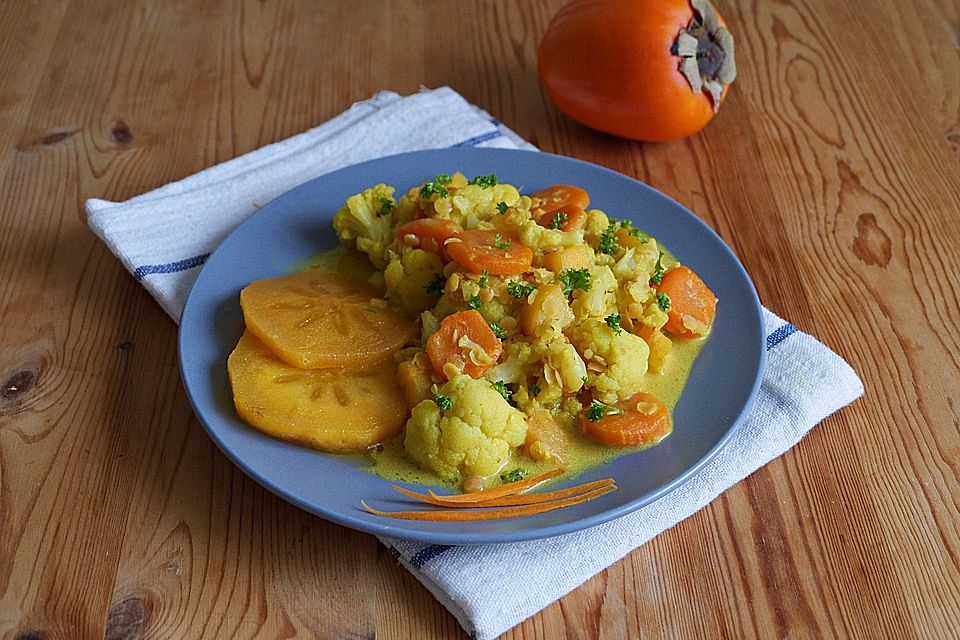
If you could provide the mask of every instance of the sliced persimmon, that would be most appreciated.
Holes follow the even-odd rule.
[[[240,300],[247,328],[283,360],[293,366],[306,369],[365,365],[380,361],[396,352],[416,333],[416,325],[381,299],[372,285],[345,275],[313,269],[291,275],[256,281],[241,291]]]
[[[491,275],[517,275],[529,270],[532,262],[533,254],[530,249],[511,236],[492,231],[480,230],[468,230],[459,235],[458,241],[454,241],[446,246],[450,258],[472,273],[479,274],[485,270]]]
[[[403,396],[395,380],[392,358],[361,368],[306,370],[294,367],[281,360],[259,339],[247,330],[228,359],[227,368],[238,415],[252,427],[272,437],[329,452],[359,451],[382,442],[401,431],[409,414]]]

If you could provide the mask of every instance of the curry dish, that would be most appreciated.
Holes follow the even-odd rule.
[[[589,207],[589,193],[575,186],[557,185],[526,196],[493,175],[437,175],[396,199],[394,189],[381,183],[349,198],[332,222],[344,248],[320,257],[298,274],[251,283],[240,295],[247,330],[227,364],[239,416],[268,435],[333,452],[364,452],[376,474],[410,481],[456,484],[469,491],[556,467],[576,471],[661,440],[673,429],[670,412],[713,321],[717,299],[701,279],[640,228]]]

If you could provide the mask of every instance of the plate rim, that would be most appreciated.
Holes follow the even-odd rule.
[[[737,255],[712,227],[692,211],[666,194],[635,178],[606,167],[576,158],[535,150],[488,147],[484,148],[449,148],[420,150],[384,156],[349,165],[308,180],[285,191],[262,206],[223,238],[200,269],[186,297],[178,324],[177,340],[178,370],[192,410],[207,434],[232,463],[265,489],[311,514],[340,525],[375,535],[429,544],[452,545],[482,545],[550,538],[594,527],[634,512],[679,488],[713,459],[741,428],[757,400],[767,363],[762,306],[755,285]],[[183,321],[193,314],[196,286],[225,244],[247,224],[256,217],[270,212],[277,202],[315,182],[342,172],[355,171],[365,166],[410,157],[427,156],[451,151],[468,154],[475,153],[535,156],[539,158],[546,156],[579,166],[585,170],[603,172],[634,183],[687,212],[701,229],[716,242],[735,266],[739,276],[747,283],[752,305],[750,309],[760,328],[757,347],[759,355],[756,374],[746,400],[727,430],[699,459],[676,476],[642,496],[588,516],[545,527],[535,527],[498,534],[450,533],[402,528],[403,520],[388,520],[382,523],[362,519],[337,510],[327,509],[302,499],[286,490],[278,483],[250,468],[241,457],[228,447],[200,408],[195,389],[188,384],[190,373],[185,370],[185,336],[189,322]]]

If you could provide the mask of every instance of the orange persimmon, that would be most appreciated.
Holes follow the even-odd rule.
[[[578,122],[601,131],[635,140],[662,141],[686,137],[700,130],[713,118],[736,75],[733,39],[722,18],[707,0],[574,0],[559,10],[546,30],[538,49],[538,71],[542,85],[559,109]]]
[[[458,371],[477,379],[496,363],[502,352],[502,344],[481,314],[475,310],[466,310],[449,315],[441,321],[438,330],[427,339],[426,351],[435,374],[445,380],[449,378],[445,370],[446,364],[452,364]]]

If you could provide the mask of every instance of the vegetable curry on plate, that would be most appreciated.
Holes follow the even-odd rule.
[[[362,454],[369,470],[389,479],[459,487],[470,493],[538,474],[575,473],[631,451],[658,443],[672,431],[671,411],[713,321],[717,299],[700,277],[634,224],[591,208],[587,190],[560,184],[526,195],[492,175],[467,176],[439,174],[396,198],[394,188],[380,183],[349,198],[332,223],[344,247],[311,259],[307,268],[291,275],[251,283],[239,296],[247,329],[227,363],[238,414],[253,427],[269,435],[329,452]]]

